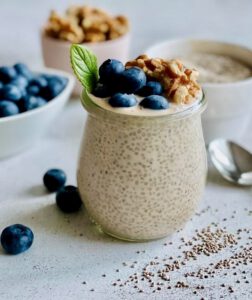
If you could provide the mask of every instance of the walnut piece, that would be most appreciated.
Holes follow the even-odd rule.
[[[201,92],[201,88],[197,82],[197,79],[199,75],[198,71],[185,68],[182,63],[182,62],[176,59],[166,60],[158,58],[150,58],[144,54],[139,56],[134,60],[130,61],[126,63],[126,68],[135,67],[139,67],[146,73],[147,77],[157,80],[163,85],[164,91],[164,95],[171,101],[178,104],[188,104],[192,103],[196,98],[197,100],[197,95]]]
[[[61,16],[54,11],[52,11],[50,15],[47,23],[44,30],[47,35],[54,38],[66,40],[73,43],[95,42],[99,42],[108,40],[115,39],[127,33],[129,29],[129,25],[128,21],[126,17],[121,15],[114,17],[111,16],[106,12],[100,9],[87,6],[70,6],[67,10],[65,16]]]

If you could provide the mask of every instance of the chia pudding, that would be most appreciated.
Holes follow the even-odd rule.
[[[99,227],[102,231],[118,238],[133,241],[141,241],[161,238],[172,233],[181,228],[193,214],[201,198],[204,189],[207,169],[205,146],[202,132],[201,119],[201,114],[206,105],[201,89],[196,82],[196,72],[184,68],[179,61],[170,61],[167,65],[161,59],[151,60],[144,55],[139,58],[126,64],[126,68],[134,66],[142,69],[149,78],[154,78],[162,83],[164,88],[163,95],[169,94],[170,105],[162,109],[158,109],[141,105],[144,97],[136,96],[136,104],[126,107],[117,107],[109,106],[111,97],[100,98],[89,93],[84,89],[82,96],[82,104],[88,112],[83,138],[77,175],[79,191],[90,217]],[[150,66],[150,60],[156,67]],[[160,64],[168,67],[161,68]],[[141,64],[143,60],[145,67]]]
[[[252,72],[251,68],[238,60],[229,56],[216,54],[195,52],[185,55],[180,58],[187,67],[191,68],[195,68],[200,72],[199,78],[199,82],[204,83],[225,83],[234,82],[246,79],[252,76]]]

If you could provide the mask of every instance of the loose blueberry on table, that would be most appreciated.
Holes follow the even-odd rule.
[[[64,171],[60,169],[49,169],[45,174],[43,178],[43,180],[45,187],[49,190],[47,191],[53,192],[57,191],[62,188],[65,184],[67,179],[67,177]]]
[[[60,209],[61,210],[66,213],[72,213],[78,211],[82,205],[82,203],[77,187],[71,186],[73,185],[67,185],[69,186],[65,186],[58,191],[56,195],[56,203],[57,205]]]
[[[34,109],[45,105],[63,91],[67,83],[67,79],[62,77],[48,74],[33,74],[25,64],[18,63],[11,67],[5,66],[0,67],[0,118],[14,115]]]
[[[21,224],[16,224],[9,226],[4,229],[1,234],[1,244],[5,251],[9,254],[15,255],[23,252],[29,249],[31,246],[33,242],[34,237],[33,233],[31,229]]]

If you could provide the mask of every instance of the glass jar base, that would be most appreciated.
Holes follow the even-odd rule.
[[[165,238],[168,236],[169,236],[169,234],[163,235],[159,237],[143,239],[139,238],[132,238],[126,237],[116,234],[113,233],[105,229],[100,225],[95,222],[92,218],[90,218],[91,222],[93,222],[96,226],[99,231],[114,238],[127,242],[135,242],[137,243],[146,242],[158,240]]]
[[[131,242],[140,243],[153,241],[162,239],[168,236],[166,235],[160,237],[147,239],[133,239],[125,237],[120,236],[106,231],[102,229],[101,228],[102,232],[103,232],[108,235],[117,239],[122,240],[126,242]]]

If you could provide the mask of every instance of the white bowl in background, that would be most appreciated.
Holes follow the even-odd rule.
[[[12,116],[0,118],[0,159],[19,153],[32,146],[35,142],[39,140],[49,126],[54,121],[56,116],[61,110],[69,98],[73,89],[74,84],[74,80],[73,76],[65,72],[46,68],[44,68],[34,73],[50,74],[67,78],[68,80],[67,84],[63,91],[57,96],[41,107],[25,112]]]
[[[245,131],[251,118],[252,104],[252,77],[244,80],[228,83],[203,83],[202,85],[208,104],[207,110],[203,113],[202,118],[205,140],[207,144],[212,140],[216,138],[220,138],[239,139]],[[145,53],[151,57],[160,57],[166,59],[180,57],[197,52],[225,55],[238,60],[244,63],[252,68],[252,50],[245,47],[234,44],[217,41],[209,40],[180,39],[178,40],[170,40],[156,44],[146,50]]]
[[[43,58],[45,66],[61,70],[72,73],[72,69],[70,63],[70,48],[71,44],[70,42],[57,39],[48,36],[41,30],[41,38],[42,50]],[[129,59],[130,37],[130,32],[116,39],[93,43],[85,43],[81,44],[89,49],[94,52],[97,57],[99,65],[109,58],[117,59],[125,63]],[[74,94],[79,96],[81,93],[83,88],[80,83],[76,79],[76,84],[74,90]]]

